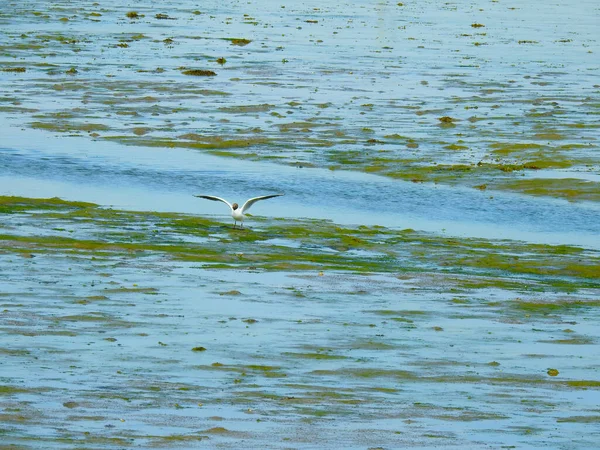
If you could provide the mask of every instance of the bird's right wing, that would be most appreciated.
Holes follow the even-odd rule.
[[[204,195],[195,195],[195,197],[206,199],[214,201],[220,201],[228,205],[233,212],[233,208],[232,206],[229,202],[222,198],[214,196]]]

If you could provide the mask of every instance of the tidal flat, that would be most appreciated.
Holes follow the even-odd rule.
[[[0,8],[0,447],[14,449],[232,448],[321,449],[461,448],[590,449],[600,441],[600,372],[597,355],[600,331],[600,215],[598,8],[596,0],[567,3],[483,1],[433,2],[192,2],[188,0],[136,3],[26,0],[4,2]],[[233,228],[225,205],[193,198],[195,194],[219,195],[233,201],[270,193],[286,194],[254,206],[243,230]]]
[[[382,227],[343,227],[330,221],[254,218],[254,228],[241,230],[217,220],[183,214],[116,210],[82,202],[1,196],[2,227],[0,231],[2,370],[0,385],[3,442],[19,447],[76,448],[200,447],[235,448],[242,444],[264,448],[367,447],[396,448],[407,445],[477,448],[483,445],[589,447],[599,436],[588,425],[597,420],[600,385],[594,350],[598,344],[600,252],[579,247],[530,244],[519,241],[445,238],[412,230],[395,231]]]
[[[3,30],[0,45],[0,82],[3,87],[0,111],[25,126],[62,136],[83,135],[93,139],[146,147],[183,148],[237,159],[272,161],[296,167],[360,171],[398,179],[506,191],[578,201],[599,201],[600,183],[586,174],[598,174],[598,117],[600,113],[597,20],[599,15],[596,1],[586,0],[570,11],[566,5],[532,2],[528,5],[510,6],[498,1],[448,3],[441,6],[435,2],[405,3],[390,2],[325,5],[315,1],[289,6],[269,1],[256,5],[234,2],[235,7],[211,3],[199,10],[188,1],[144,4],[136,11],[113,0],[101,4],[10,2],[0,12]],[[554,180],[540,183],[537,171],[552,170]]]

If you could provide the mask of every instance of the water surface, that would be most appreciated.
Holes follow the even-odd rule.
[[[0,442],[20,448],[470,448],[593,448],[598,442],[599,375],[597,361],[600,227],[598,142],[599,84],[598,2],[517,2],[466,0],[451,2],[238,2],[146,1],[127,5],[115,0],[92,3],[78,1],[4,1],[0,10]],[[214,194],[239,202],[251,196],[279,192],[286,196],[255,204],[246,231],[232,231],[226,205],[195,199],[192,194]],[[95,203],[101,206],[39,202],[48,197]]]

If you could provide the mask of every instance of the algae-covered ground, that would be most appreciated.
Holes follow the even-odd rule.
[[[600,201],[598,146],[600,96],[597,23],[600,15],[595,0],[584,0],[574,9],[565,4],[536,1],[512,6],[500,1],[460,2],[378,2],[281,4],[271,1],[231,6],[214,1],[200,7],[189,1],[145,4],[136,9],[113,0],[100,3],[10,1],[0,9],[0,57],[0,116],[15,120],[17,125],[67,136],[80,135],[144,147],[183,148],[239,159],[268,160],[287,165],[361,171],[406,180],[464,186],[490,191],[499,190],[578,201]]]
[[[1,435],[5,444],[21,448],[199,448],[343,448],[458,447],[591,448],[600,436],[597,430],[600,381],[595,355],[599,337],[600,252],[580,247],[531,244],[517,241],[449,238],[427,233],[374,226],[340,226],[326,220],[253,218],[253,228],[238,230],[225,223],[197,215],[116,210],[84,202],[0,196],[1,337],[2,373],[0,380]]]
[[[225,448],[346,449],[450,448],[590,449],[600,443],[600,372],[597,355],[600,338],[600,216],[598,6],[595,0],[568,3],[487,1],[226,2],[158,1],[142,2],[4,1],[0,7],[0,448],[21,449]],[[286,194],[254,206],[243,230],[233,228],[224,204],[193,198],[194,194],[220,195],[232,201],[270,193]]]

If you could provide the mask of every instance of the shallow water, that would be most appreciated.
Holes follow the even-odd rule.
[[[377,445],[389,447],[417,444],[426,448],[443,445],[473,448],[511,444],[531,449],[551,442],[555,448],[587,447],[599,436],[578,419],[560,424],[561,433],[554,432],[561,419],[593,413],[599,399],[597,390],[571,390],[563,381],[585,379],[598,371],[593,360],[594,345],[562,345],[552,342],[568,335],[564,328],[574,328],[578,336],[597,336],[597,312],[525,316],[503,311],[515,294],[497,289],[481,290],[473,297],[444,293],[443,286],[450,280],[408,277],[294,273],[226,272],[152,258],[95,258],[37,254],[36,258],[16,260],[14,256],[2,255],[2,292],[4,348],[2,383],[14,386],[15,392],[4,398],[6,443],[30,443],[59,448],[70,445],[123,446],[196,446],[192,437],[209,441],[211,446],[237,447],[241,439],[268,448],[362,447]],[[543,377],[549,366],[562,368],[559,385]],[[526,298],[551,300],[546,292]],[[428,290],[414,291],[425,280]],[[65,422],[56,424],[56,417],[65,417]]]
[[[520,195],[500,193],[491,194],[472,189],[405,182],[367,174],[284,167],[267,163],[230,161],[182,149],[165,161],[163,150],[133,148],[124,153],[121,146],[86,142],[87,151],[81,155],[79,137],[66,141],[44,142],[44,152],[33,148],[5,148],[0,166],[0,180],[6,188],[4,194],[36,197],[55,196],[72,200],[86,200],[119,208],[213,214],[227,216],[226,206],[196,199],[191,195],[203,193],[221,196],[242,203],[244,199],[237,198],[240,192],[284,192],[286,197],[254,207],[253,212],[281,217],[309,217],[330,219],[341,223],[379,225],[401,229],[408,228],[447,233],[451,235],[506,239],[519,239],[542,243],[579,245],[599,249],[598,235],[600,228],[596,219],[600,213],[600,206],[594,203],[572,203],[561,200],[530,198]],[[23,133],[14,133],[13,142]]]
[[[289,164],[372,170],[381,165],[386,173],[410,178],[424,165],[492,163],[498,159],[498,145],[533,145],[542,150],[525,155],[501,155],[501,163],[566,164],[575,170],[599,172],[597,153],[598,75],[597,4],[591,0],[572,8],[560,3],[536,2],[511,7],[500,2],[413,3],[400,5],[390,2],[326,5],[314,2],[291,6],[270,2],[257,5],[239,4],[235,10],[211,2],[195,15],[195,6],[184,2],[138,4],[140,19],[126,19],[128,9],[115,2],[104,2],[102,9],[61,2],[36,11],[37,2],[10,3],[1,19],[6,24],[3,68],[25,67],[25,73],[0,72],[0,81],[6,87],[5,114],[28,126],[71,134],[97,134],[99,138],[143,145],[193,145],[197,139],[222,139],[229,144],[211,151],[227,151],[244,158],[273,159]],[[182,74],[183,67],[213,70],[217,76],[192,77]],[[157,7],[168,9],[171,20],[156,20]],[[445,127],[438,118],[450,115],[455,121]],[[250,40],[248,45],[232,45],[234,37]],[[66,74],[73,66],[78,73]]]
[[[98,3],[20,1],[0,5],[0,442],[20,448],[473,448],[593,448],[599,440],[599,374],[595,351],[600,338],[599,287],[594,271],[600,264],[598,125],[600,98],[597,27],[600,11],[597,1],[505,3],[501,1],[324,3],[148,1],[127,5],[111,0]],[[219,195],[235,201],[273,191],[286,196],[254,205],[248,231],[232,231],[225,206],[191,197],[199,193]],[[93,202],[116,211],[112,217],[32,203],[24,210],[4,201],[7,195]],[[568,181],[565,189],[525,191],[514,182],[533,179]],[[149,212],[118,217],[118,210],[187,213],[163,224]],[[184,69],[213,70],[214,76],[185,76]],[[569,187],[572,178],[586,183]]]

